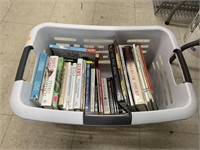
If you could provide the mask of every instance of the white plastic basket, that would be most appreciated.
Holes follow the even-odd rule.
[[[197,109],[197,101],[190,75],[188,71],[187,66],[174,36],[168,29],[158,26],[98,26],[76,25],[49,23],[45,23],[37,26],[30,32],[29,37],[23,52],[10,98],[10,105],[15,114],[23,118],[34,120],[67,124],[92,125],[128,125],[145,124],[178,120],[191,117]],[[87,116],[82,112],[78,112],[46,109],[40,108],[31,103],[29,99],[33,81],[34,73],[31,82],[24,81],[23,78],[24,69],[26,65],[26,61],[30,50],[34,50],[36,57],[36,65],[40,51],[45,49],[50,52],[48,46],[52,43],[64,42],[71,45],[78,44],[81,46],[92,45],[99,51],[106,50],[108,44],[112,43],[113,36],[117,37],[119,44],[130,44],[136,42],[142,44],[145,51],[146,49],[145,57],[153,86],[154,96],[158,104],[159,110],[153,111],[133,112],[129,114],[117,115],[99,115]],[[179,61],[185,82],[177,85],[175,81],[169,59],[174,52],[179,59]],[[102,72],[105,76],[111,74],[108,65],[104,64],[102,68]],[[68,41],[64,41],[63,37],[68,39]]]

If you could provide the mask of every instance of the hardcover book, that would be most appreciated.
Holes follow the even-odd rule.
[[[102,78],[102,83],[103,97],[104,110],[104,114],[110,114],[110,105],[109,101],[108,97],[109,99],[108,94],[107,79],[106,78]]]
[[[133,96],[134,98],[135,105],[138,110],[142,111],[147,110],[146,102],[145,101],[143,96],[142,89],[140,84],[139,77],[136,67],[136,66],[133,55],[132,49],[133,48],[129,46],[125,46],[123,49],[124,58],[126,65],[128,75]]]
[[[47,69],[47,73],[45,81],[44,90],[42,98],[42,101],[41,106],[45,108],[52,108],[52,102],[54,90],[55,83],[56,77],[57,68],[58,62],[58,58],[60,57],[56,56],[50,56],[48,63]]]
[[[77,87],[76,86],[76,77],[77,67],[77,63],[73,63],[71,80],[71,84],[70,88],[71,90],[70,91],[69,106],[69,110],[74,110],[74,105],[75,95],[75,91]]]
[[[60,90],[61,86],[62,74],[64,62],[64,59],[61,57],[58,58],[58,63],[56,75],[54,90],[52,104],[52,108],[54,109],[58,109],[58,105]]]
[[[44,81],[45,73],[48,57],[47,53],[45,52],[41,52],[39,58],[37,66],[35,75],[32,89],[31,93],[30,100],[37,104],[39,106],[41,105],[42,91]]]
[[[65,62],[63,67],[63,71],[61,84],[61,88],[59,98],[59,107],[60,109],[64,109],[64,101],[66,86],[67,75],[69,72],[68,71],[69,63]],[[66,109],[66,106],[65,107]]]
[[[84,60],[81,58],[80,57],[77,61],[77,64],[76,77],[75,90],[76,88],[75,92],[74,105],[74,109],[77,110],[81,110],[82,106],[81,108],[81,102],[83,97],[82,93],[82,89],[84,89],[83,86],[85,84],[84,81]]]
[[[127,103],[126,103],[123,95],[121,86],[120,81],[119,74],[117,66],[117,62],[115,53],[114,44],[110,44],[108,47],[108,49],[110,57],[112,72],[114,83],[115,91],[118,104],[120,104],[120,105],[124,110],[128,112],[130,111],[128,107],[127,108]]]

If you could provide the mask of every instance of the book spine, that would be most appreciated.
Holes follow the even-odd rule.
[[[140,84],[139,79],[139,78],[136,67],[134,60],[133,55],[131,48],[132,47],[125,47],[123,50],[124,55],[124,59],[126,63],[127,71],[131,87],[131,88],[133,95],[135,103],[135,105],[137,105],[144,104],[144,100]]]
[[[77,64],[78,63],[73,63],[72,72],[71,83],[70,90],[71,88],[70,93],[69,104],[69,108],[67,109],[71,110],[74,110],[74,102],[75,92],[76,78]]]
[[[118,104],[115,91],[114,86],[114,81],[112,77],[110,78],[111,92],[112,95],[114,108],[115,114],[119,114]]]
[[[114,46],[113,44],[109,45],[108,47],[110,58],[112,71],[115,87],[115,89],[117,97],[117,101],[119,102],[124,101],[124,100],[121,87],[120,84],[119,80],[120,81],[118,72],[117,68],[117,64],[115,55]]]
[[[42,85],[43,87],[44,79],[43,81],[45,74],[45,70],[47,62],[48,57],[47,53],[43,52],[41,52],[39,58],[36,70],[35,79],[34,77],[33,87],[31,93],[30,100],[34,102],[38,105],[41,105],[41,95],[42,95],[41,91]]]
[[[64,100],[66,88],[66,84],[68,71],[68,65],[69,67],[68,63],[65,62],[64,64],[62,78],[61,87],[59,99],[59,107],[60,109],[64,109],[64,106],[65,100]],[[66,106],[65,107],[66,109]]]
[[[91,74],[90,89],[90,112],[94,113],[95,111],[95,68],[92,68],[91,70]]]
[[[134,107],[134,103],[133,96],[131,90],[130,83],[128,78],[127,69],[125,63],[123,52],[123,46],[121,45],[119,45],[120,59],[121,57],[122,66],[124,74],[126,84],[128,95],[130,101],[130,105]]]
[[[150,92],[153,93],[152,83],[151,82],[149,74],[147,68],[146,63],[143,52],[142,53],[142,48],[140,44],[139,46],[140,55],[141,57],[143,66],[146,76],[145,76],[147,81]]]
[[[97,75],[97,79],[98,93],[98,109],[100,114],[103,114],[104,112],[103,97],[102,87],[102,83],[100,69],[96,69]]]
[[[57,69],[56,76],[54,90],[53,98],[52,103],[52,108],[54,109],[58,109],[58,104],[60,91],[61,85],[62,75],[64,60],[61,56],[60,58],[59,56]]]
[[[133,49],[134,57],[135,55],[136,64],[139,75],[140,80],[143,93],[144,97],[144,99],[146,103],[148,110],[152,110],[152,106],[151,106],[149,94],[150,90],[149,90],[145,75],[143,65],[142,59],[140,53],[139,46],[135,46],[134,44],[132,51]]]
[[[106,78],[102,78],[102,83],[103,97],[104,110],[104,114],[110,114],[110,106],[108,97],[108,93],[107,80]]]
[[[100,99],[99,98],[99,94],[98,81],[98,72],[96,68],[95,70],[95,114],[98,114],[100,109],[100,104],[99,103]]]
[[[64,84],[66,85],[65,94],[63,108],[67,110],[69,110],[69,104],[71,89],[71,85],[72,81],[71,83],[72,76],[72,72],[73,70],[72,63],[71,62],[67,62],[68,66],[66,83]]]
[[[47,108],[51,108],[52,104],[53,94],[55,83],[56,77],[56,73],[58,62],[58,56],[50,56],[47,69],[48,69],[46,78],[45,82],[43,95],[42,100],[42,104],[40,105]]]
[[[111,92],[113,92],[111,88],[111,78],[107,78],[107,82],[108,92],[108,96],[110,108],[110,112],[111,114],[115,114],[115,110],[116,112],[115,108],[113,96],[113,93]]]
[[[84,111],[85,107],[85,102],[86,98],[85,100],[86,96],[85,98],[86,92],[86,62],[84,59],[83,68],[83,81],[84,85],[83,83],[82,93],[81,106],[81,110]]]
[[[82,93],[83,83],[84,85],[83,80],[83,67],[84,63],[83,65],[84,61],[83,63],[84,60],[81,58],[80,57],[77,61],[77,68],[76,75],[76,79],[75,90],[76,88],[75,92],[74,107],[75,110],[81,110],[81,101]]]
[[[85,112],[90,112],[91,99],[90,98],[90,89],[91,85],[90,84],[91,72],[91,68],[89,63],[87,63],[86,70],[86,93],[85,98],[86,96],[85,107]]]

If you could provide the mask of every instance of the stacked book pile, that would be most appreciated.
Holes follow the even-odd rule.
[[[39,58],[35,74],[32,91],[29,99],[38,106],[44,108],[71,111],[83,111],[87,114],[116,114],[127,113],[133,111],[145,111],[158,109],[155,101],[153,97],[153,90],[141,46],[136,44],[130,45],[118,45],[118,44],[115,38],[112,44],[108,45],[109,59],[112,72],[112,76],[108,77],[102,77],[100,68],[99,67],[99,55],[95,49],[62,46],[54,44],[49,45],[52,55],[49,56],[45,51],[41,51]]]

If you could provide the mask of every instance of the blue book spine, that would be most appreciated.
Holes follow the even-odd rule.
[[[46,64],[47,58],[48,56],[46,52],[41,52],[39,58],[37,66],[35,75],[34,79],[33,86],[31,93],[30,99],[33,101],[37,101],[38,103],[39,99],[40,93],[41,88],[44,75]]]
[[[82,52],[87,52],[87,49],[86,48],[74,47],[70,47],[58,45],[50,44],[49,46],[50,48],[59,49],[68,50]]]
[[[89,63],[87,63],[86,70],[86,90],[85,94],[86,92],[85,98],[86,96],[85,105],[85,112],[89,112],[90,110],[90,83],[91,71],[91,67]]]

